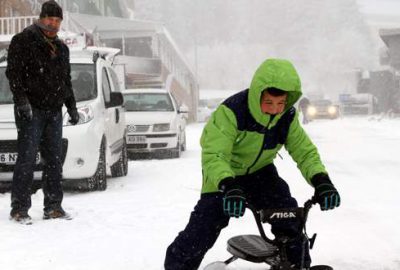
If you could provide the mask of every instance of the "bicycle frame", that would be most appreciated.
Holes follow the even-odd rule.
[[[302,260],[301,267],[304,263],[304,253],[306,242],[309,241],[310,245],[310,249],[312,249],[316,238],[316,234],[309,238],[306,231],[306,223],[309,211],[313,205],[317,203],[314,197],[305,202],[303,207],[292,208],[276,209],[267,209],[257,210],[253,205],[249,204],[247,206],[252,212],[256,221],[257,226],[261,237],[264,241],[268,243],[276,246],[279,250],[280,264],[283,268],[279,269],[286,269],[287,266],[289,270],[290,265],[287,259],[286,249],[285,247],[290,239],[286,237],[271,239],[266,236],[262,223],[270,223],[275,220],[290,219],[295,218],[301,221],[301,231],[304,232],[303,243],[302,256]]]
[[[271,239],[266,236],[262,223],[270,223],[275,220],[280,219],[296,219],[300,221],[301,231],[300,236],[303,244],[301,258],[300,269],[304,269],[304,259],[307,241],[312,249],[316,238],[316,234],[309,238],[306,231],[306,223],[309,212],[313,205],[317,203],[316,199],[313,197],[304,203],[303,207],[279,209],[266,209],[258,210],[251,204],[245,205],[253,214],[259,231],[259,235],[240,235],[233,237],[228,240],[228,252],[232,254],[230,258],[224,261],[217,261],[207,265],[205,269],[210,270],[217,270],[226,269],[226,266],[235,260],[240,259],[256,263],[265,263],[269,265],[271,270],[293,270],[292,266],[287,257],[286,250],[286,245],[295,240],[299,240],[300,238],[278,237]],[[333,268],[327,265],[317,265],[309,268],[315,270],[333,270]]]

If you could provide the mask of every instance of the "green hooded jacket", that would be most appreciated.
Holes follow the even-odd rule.
[[[289,61],[280,59],[268,59],[260,65],[253,77],[250,88],[234,95],[223,102],[212,115],[205,126],[200,140],[202,148],[202,168],[203,178],[202,193],[217,192],[220,181],[226,178],[250,174],[272,163],[280,149],[284,146],[296,163],[304,178],[310,183],[311,178],[318,173],[327,173],[316,148],[299,123],[298,114],[293,106],[301,95],[301,82],[295,69]],[[265,89],[272,87],[287,91],[287,105],[282,113],[274,116],[262,112],[260,102],[262,93]]]

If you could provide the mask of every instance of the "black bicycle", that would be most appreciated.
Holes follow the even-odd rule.
[[[304,250],[308,241],[310,249],[312,249],[316,238],[316,234],[309,238],[306,231],[306,223],[309,211],[314,204],[316,204],[316,200],[313,198],[306,201],[303,207],[278,209],[269,209],[257,210],[251,205],[246,205],[253,213],[260,235],[241,235],[230,238],[227,243],[227,249],[233,256],[225,261],[219,261],[208,264],[203,270],[224,270],[232,262],[238,259],[242,259],[248,261],[256,263],[264,263],[268,264],[270,270],[293,270],[294,268],[287,259],[286,246],[293,240],[288,237],[280,237],[273,239],[268,238],[265,233],[262,223],[270,223],[274,221],[285,219],[298,219],[301,223],[303,235],[302,234],[303,251],[301,264],[304,265]],[[314,265],[309,270],[333,270],[333,268],[327,265]]]

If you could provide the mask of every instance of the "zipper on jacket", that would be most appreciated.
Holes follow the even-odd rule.
[[[264,138],[263,136],[262,146],[256,158],[253,163],[249,166],[246,172],[246,175],[248,175],[251,168],[256,164],[260,157],[264,149],[264,146],[266,138],[267,133],[264,133]],[[264,132],[266,130],[264,129],[268,130],[270,124],[272,120],[273,120],[275,115],[271,115],[270,119],[266,126],[264,127],[262,131]]]

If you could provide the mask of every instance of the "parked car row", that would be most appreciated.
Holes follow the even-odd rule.
[[[188,109],[183,106],[179,108],[177,103],[168,91],[161,89],[140,89],[122,91],[119,87],[117,75],[108,56],[108,52],[102,52],[86,50],[71,53],[70,59],[72,84],[80,119],[76,126],[70,125],[66,108],[63,108],[63,185],[84,191],[103,190],[107,189],[107,177],[116,177],[128,175],[128,153],[147,152],[167,152],[173,157],[180,157],[181,151],[186,149],[185,118]],[[13,99],[5,73],[7,62],[3,60],[0,64],[0,185],[10,185],[12,178],[13,172],[17,157],[17,133],[14,118]],[[41,176],[40,152],[37,158],[34,176],[34,183],[39,187]]]

